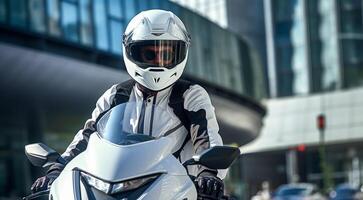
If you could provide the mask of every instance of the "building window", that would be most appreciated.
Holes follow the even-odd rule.
[[[119,54],[121,53],[122,36],[123,30],[124,29],[122,23],[118,21],[114,20],[111,20],[110,25],[111,23],[111,48],[112,52]]]
[[[139,0],[138,3],[138,8],[139,12],[147,10],[150,8],[149,3],[152,1],[148,0]]]
[[[121,0],[111,0],[113,1],[108,1],[108,8],[110,16],[121,19],[122,17],[123,19],[122,13],[123,15],[122,9],[123,5],[121,5]]]
[[[93,43],[93,26],[91,18],[91,7],[90,0],[80,0],[80,13],[81,17],[80,28],[81,39],[81,43],[87,45],[92,45]]]
[[[363,4],[362,0],[342,0],[344,1],[339,1],[340,15],[340,19],[342,23],[340,24],[341,32],[344,33],[358,33],[362,34],[363,32],[363,25],[362,10]]]
[[[10,6],[10,23],[15,26],[22,27],[26,27],[27,22],[26,21],[26,15],[27,10],[26,1],[22,0],[11,0],[10,2],[9,0]]]
[[[94,9],[93,7],[94,13],[95,23],[96,37],[96,44],[99,49],[107,50],[109,49],[108,38],[107,20],[106,15],[105,1],[103,0],[94,0]]]
[[[45,23],[45,16],[44,0],[29,0],[28,3],[29,3],[30,21],[31,29],[38,32],[45,32],[46,28]]]
[[[7,11],[6,6],[6,0],[0,0],[0,22],[5,22],[6,20]]]
[[[363,47],[363,0],[345,0],[343,1],[338,1],[338,7],[340,19],[340,31],[339,36],[341,47],[343,75],[344,87],[352,87],[359,86],[363,85],[363,59],[362,55]]]
[[[48,30],[50,35],[58,36],[62,35],[61,34],[59,23],[60,18],[59,11],[59,1],[57,0],[47,0],[47,8],[48,22],[49,30]]]
[[[170,7],[171,2],[167,0],[160,0],[160,5],[161,3],[160,8],[166,10],[171,10]]]
[[[151,2],[150,0],[151,5],[149,9],[160,9],[160,1],[158,0],[152,0]]]
[[[125,10],[126,15],[125,16],[127,21],[131,20],[136,14],[136,12],[135,1],[124,0]]]
[[[169,3],[170,11],[171,9],[176,16],[180,16],[182,12],[180,11],[182,10],[180,6],[174,3]]]
[[[352,87],[359,86],[363,85],[363,58],[362,54],[363,50],[363,40],[361,39],[357,39],[351,38],[353,39],[342,39],[341,41],[342,45],[343,63],[344,69],[343,67],[345,79],[344,77],[345,86],[348,87]]]
[[[62,2],[62,25],[63,35],[67,40],[71,40],[72,41],[77,42],[79,37],[78,36],[78,26],[77,21],[78,23],[77,14],[77,8],[76,4],[64,2]]]
[[[337,89],[339,82],[339,58],[337,37],[335,16],[336,14],[334,3],[333,1],[326,1],[322,0],[318,1],[314,0],[309,0],[307,4],[308,13],[309,37],[309,44],[311,72],[312,88],[312,92],[328,91]]]
[[[275,35],[276,66],[277,78],[282,80],[278,80],[278,96],[288,96],[296,94],[305,94],[310,91],[309,74],[307,59],[306,31],[304,13],[304,0],[282,0],[273,2],[273,15]]]

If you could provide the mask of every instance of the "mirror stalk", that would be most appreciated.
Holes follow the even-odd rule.
[[[202,165],[211,169],[227,169],[240,154],[240,152],[239,148],[226,146],[215,146],[210,148],[205,150],[205,151],[198,155],[193,156],[192,158],[184,162],[183,165],[185,167],[189,165]]]
[[[188,160],[183,163],[183,165],[185,168],[190,165],[195,165],[199,163],[193,159],[195,158],[192,158]]]

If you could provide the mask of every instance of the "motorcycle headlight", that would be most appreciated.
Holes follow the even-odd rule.
[[[154,180],[159,176],[158,174],[150,176],[138,178],[121,182],[112,184],[99,179],[92,176],[88,174],[81,172],[81,175],[86,181],[89,185],[107,194],[113,194],[121,192],[123,192],[135,189],[140,187],[149,182]]]
[[[112,188],[111,193],[112,194],[116,193],[123,192],[135,189],[140,187],[147,183],[148,183],[154,180],[158,177],[158,175],[154,175],[152,176],[144,177],[131,180],[118,183],[115,183]]]
[[[108,193],[110,189],[111,185],[111,184],[96,178],[88,174],[81,172],[82,177],[83,177],[90,186],[92,186],[97,189],[104,192],[104,193]]]

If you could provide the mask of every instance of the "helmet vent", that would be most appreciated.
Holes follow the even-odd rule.
[[[169,77],[172,77],[177,75],[177,72],[176,72]]]
[[[152,33],[152,35],[159,36],[165,33]]]
[[[135,72],[135,76],[138,76],[143,77],[137,72]]]
[[[165,70],[163,69],[151,69],[148,71],[159,72],[163,72]]]
[[[154,78],[154,82],[157,83],[160,81],[160,78]]]

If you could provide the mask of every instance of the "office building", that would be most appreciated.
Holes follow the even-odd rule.
[[[363,97],[363,56],[361,56],[363,48],[363,14],[362,10],[363,0],[281,0],[277,1],[264,0],[264,8],[268,69],[268,82],[270,94],[270,98],[265,101],[268,111],[260,137],[242,148],[246,155],[243,160],[244,180],[247,185],[246,196],[252,196],[258,191],[263,181],[269,181],[273,189],[282,184],[296,182],[309,182],[317,184],[321,188],[347,182],[355,186],[363,183],[362,153],[363,132],[362,109],[361,101]],[[322,157],[318,149],[324,144],[326,153],[325,159],[328,166],[328,181],[323,181],[324,177],[321,165]],[[326,127],[324,131],[319,130],[317,124],[317,117],[322,114],[326,117]]]

